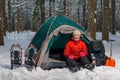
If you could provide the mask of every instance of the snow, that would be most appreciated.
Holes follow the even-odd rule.
[[[13,7],[20,7],[22,5],[26,4],[28,2],[26,1],[24,2],[23,2],[17,5],[10,5]]]
[[[5,44],[4,46],[0,46],[0,80],[120,80],[120,57],[119,53],[120,47],[120,33],[117,32],[116,35],[111,35],[110,33],[110,39],[115,39],[115,42],[113,42],[113,57],[116,61],[116,66],[115,68],[111,67],[102,66],[98,67],[94,67],[96,68],[92,71],[90,71],[86,69],[82,69],[79,71],[75,73],[71,73],[68,69],[65,68],[61,69],[54,69],[47,71],[49,70],[43,70],[40,68],[35,69],[37,70],[28,71],[25,67],[21,67],[16,69],[11,70],[10,68],[10,64],[9,53],[11,45],[14,43],[16,44],[17,43],[21,44],[21,45],[23,48],[23,54],[24,52],[31,40],[35,33],[30,31],[25,31],[21,33],[14,32],[10,33],[7,32],[6,35],[5,39],[4,37]],[[109,57],[110,49],[110,43],[106,42],[108,41],[103,41],[103,42],[105,46],[106,51],[106,55],[108,55]],[[101,39],[101,33],[98,32],[96,35],[97,35],[97,39]]]

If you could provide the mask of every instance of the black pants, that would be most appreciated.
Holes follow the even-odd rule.
[[[67,58],[66,61],[68,68],[80,67],[82,67],[80,66],[85,67],[85,65],[89,65],[90,63],[90,61],[86,55],[85,57],[83,57],[79,59],[76,60],[70,59]]]

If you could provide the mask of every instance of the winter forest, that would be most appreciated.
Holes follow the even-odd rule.
[[[3,39],[3,35],[4,37],[6,35],[6,31],[10,32],[17,31],[18,33],[24,31],[28,31],[28,30],[36,32],[42,24],[46,20],[50,17],[54,15],[62,15],[66,16],[70,18],[81,25],[82,26],[89,31],[92,37],[92,38],[96,39],[96,32],[102,32],[102,39],[107,41],[109,40],[109,36],[108,33],[110,32],[115,35],[116,31],[120,32],[120,23],[119,25],[120,17],[120,1],[118,0],[1,0],[0,3],[0,44],[2,45],[4,44]]]
[[[0,0],[0,80],[120,80],[120,0]],[[64,55],[67,43],[67,42],[71,41],[75,44],[73,48],[73,44],[69,44],[72,48],[68,46],[69,54],[66,51],[66,55]],[[78,29],[79,36],[78,37],[78,41],[75,41],[74,36],[74,30]],[[77,70],[75,72],[74,67],[70,71],[70,67],[75,61],[77,66]],[[88,58],[83,61],[89,63],[82,63],[81,59],[85,56]],[[72,60],[69,66],[66,60],[71,60]],[[78,44],[81,40],[83,45]],[[80,59],[74,59],[73,55],[78,58]],[[77,48],[75,47],[77,43]],[[76,53],[73,51],[77,51]],[[72,53],[72,58],[71,56]]]

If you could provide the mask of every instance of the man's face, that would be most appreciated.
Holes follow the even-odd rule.
[[[74,34],[73,37],[74,40],[76,41],[80,40],[80,34]]]

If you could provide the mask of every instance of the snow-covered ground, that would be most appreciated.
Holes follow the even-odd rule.
[[[10,67],[10,53],[9,55],[10,48],[13,43],[20,43],[23,48],[23,52],[24,52],[30,41],[34,35],[35,33],[29,31],[27,32],[19,33],[19,34],[16,32],[11,33],[7,33],[5,39],[4,37],[5,44],[4,46],[0,46],[0,80],[120,80],[120,33],[115,34],[117,35],[111,35],[110,33],[110,39],[115,39],[115,42],[113,42],[113,57],[116,61],[116,66],[115,68],[102,66],[100,67],[94,67],[96,68],[92,71],[86,70],[88,69],[83,69],[75,73],[72,73],[68,71],[70,70],[63,68],[65,69],[53,69],[49,71],[45,71],[39,68],[38,68],[35,70],[29,71],[24,67],[19,68],[11,70]],[[104,41],[103,42],[105,46],[106,51],[106,55],[108,55],[109,57],[110,49],[110,44],[108,42]],[[101,39],[101,33],[97,33],[97,39]]]

